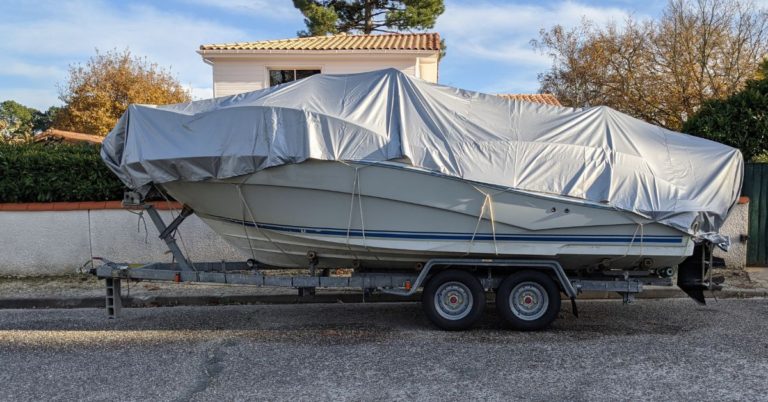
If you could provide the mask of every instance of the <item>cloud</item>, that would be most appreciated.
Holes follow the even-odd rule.
[[[531,65],[535,66],[546,65],[550,60],[547,56],[533,51],[528,45],[527,47],[516,43],[505,43],[492,47],[476,42],[468,42],[459,46],[459,49],[464,52],[470,53],[475,57],[479,57],[483,59],[503,62],[511,64],[522,65]]]
[[[568,27],[577,26],[584,17],[600,24],[615,22],[620,25],[633,11],[616,6],[595,6],[572,1],[560,2],[515,3],[511,2],[460,2],[456,0],[448,0],[446,4],[446,12],[438,18],[436,29],[447,42],[447,57],[441,64],[440,82],[461,84],[465,87],[485,92],[499,93],[522,92],[535,92],[538,85],[537,75],[547,69],[551,62],[549,58],[532,48],[530,41],[537,38],[540,30],[558,24]],[[644,18],[635,12],[634,17]]]
[[[58,98],[58,93],[55,88],[47,89],[32,89],[24,87],[26,88],[3,88],[0,92],[0,102],[7,100],[13,100],[23,105],[31,107],[43,111],[47,110],[50,106],[61,105],[61,103]]]
[[[172,66],[176,72],[193,73],[184,77],[197,81],[202,73],[210,81],[210,75],[195,51],[200,44],[227,38],[245,39],[246,33],[231,27],[167,12],[144,6],[132,6],[127,10],[118,10],[97,2],[62,2],[54,12],[33,21],[24,21],[17,23],[4,23],[0,28],[0,37],[15,38],[0,44],[0,50],[22,54],[32,52],[60,58],[69,58],[73,62],[79,61],[93,54],[96,47],[102,50],[129,48],[138,55],[146,56],[164,66]]]
[[[190,94],[193,100],[198,100],[212,98],[213,96],[213,86],[201,87],[192,87],[186,84],[185,88]]]
[[[283,20],[296,19],[300,12],[293,6],[291,2],[284,0],[277,1],[273,0],[228,0],[224,1],[220,0],[185,0],[186,3],[200,5],[220,9],[233,14],[245,14],[273,19],[279,19]]]
[[[55,100],[56,84],[66,79],[66,70],[69,65],[84,62],[93,55],[96,48],[103,51],[130,48],[131,52],[170,70],[185,85],[189,86],[194,94],[203,94],[211,85],[211,71],[196,52],[200,44],[218,42],[226,40],[246,40],[251,38],[249,32],[227,25],[200,18],[191,17],[179,12],[165,12],[149,6],[125,5],[95,1],[23,3],[17,6],[18,14],[32,17],[7,20],[0,24],[0,37],[13,39],[0,41],[0,54],[4,55],[0,62],[11,61],[10,65],[4,64],[0,76],[20,76],[38,79],[34,88],[50,87],[50,90],[32,90],[29,96],[18,97],[35,102],[35,107],[42,107],[41,102]],[[5,79],[2,86],[15,86],[12,81],[9,85]],[[4,89],[3,96],[8,96],[9,91]]]
[[[0,71],[0,75],[9,76],[13,76],[29,78],[44,78],[53,76],[58,77],[62,77],[66,74],[66,70],[57,66],[41,64],[35,64],[12,58],[7,58],[0,56],[0,63],[3,67]]]
[[[508,76],[510,77],[505,77],[479,88],[479,91],[487,93],[501,94],[536,93],[538,85],[537,81],[524,78],[520,78],[516,76]]]
[[[557,24],[568,26],[575,26],[585,17],[599,24],[603,24],[612,21],[619,23],[629,15],[629,11],[614,7],[597,7],[569,1],[544,5],[481,2],[471,4],[448,2],[445,13],[438,19],[437,29],[446,39],[449,51],[465,56],[507,62],[511,64],[547,65],[548,59],[538,54],[531,48],[530,41],[538,36],[539,30]]]
[[[103,51],[129,48],[134,53],[171,70],[196,99],[211,96],[211,67],[203,63],[196,51],[200,44],[243,41],[292,36],[296,29],[302,28],[300,13],[286,0],[180,0],[176,2],[151,2],[139,3],[98,0],[30,0],[0,2],[0,14],[15,15],[0,25],[0,81],[0,97],[13,96],[39,109],[58,103],[56,84],[64,82],[68,65],[86,62],[96,48]],[[537,86],[536,74],[549,67],[549,60],[532,49],[529,42],[538,35],[538,30],[555,24],[576,25],[583,15],[600,23],[610,20],[622,21],[629,12],[622,7],[633,7],[631,2],[608,7],[603,7],[570,1],[552,4],[545,2],[518,4],[506,2],[447,0],[446,11],[438,20],[436,29],[447,40],[448,56],[441,64],[440,82],[492,92],[530,91]]]

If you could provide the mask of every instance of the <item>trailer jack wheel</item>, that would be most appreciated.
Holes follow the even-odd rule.
[[[526,331],[543,329],[550,325],[557,316],[561,306],[560,292],[558,286],[552,278],[541,272],[528,270],[512,274],[503,280],[497,292],[496,306],[501,317],[514,329]]]
[[[468,272],[456,270],[442,271],[430,279],[425,286],[422,298],[422,303],[427,316],[434,325],[446,330],[464,330],[472,327],[482,315],[486,303],[484,290],[479,280]]]

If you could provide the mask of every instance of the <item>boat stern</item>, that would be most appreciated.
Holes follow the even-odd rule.
[[[703,292],[706,290],[714,291],[722,289],[722,284],[724,280],[723,276],[713,277],[712,270],[717,260],[712,254],[714,246],[711,242],[705,241],[694,247],[693,254],[678,265],[677,282],[678,287],[682,290],[690,297],[702,305],[707,304]]]

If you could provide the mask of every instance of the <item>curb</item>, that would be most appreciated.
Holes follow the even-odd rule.
[[[360,293],[343,293],[339,294],[324,294],[301,297],[297,295],[245,295],[223,296],[153,296],[123,297],[123,307],[149,307],[192,306],[236,305],[257,304],[272,304],[276,305],[290,304],[369,303],[394,302],[414,302],[420,300],[420,295],[415,295],[411,297],[404,297],[382,294],[370,295],[365,297]],[[0,309],[27,309],[50,308],[105,308],[105,297],[84,297],[82,298],[0,298]]]
[[[381,294],[368,295],[364,298],[362,293],[329,293],[301,297],[297,295],[244,295],[222,296],[143,296],[123,297],[123,306],[128,308],[145,307],[198,306],[265,304],[281,305],[286,304],[351,303],[414,302],[420,301],[421,294],[417,294],[409,297]],[[0,309],[33,309],[56,308],[103,308],[105,304],[105,297],[73,297],[63,298],[0,298]],[[713,294],[707,293],[708,298],[729,299],[768,298],[768,289],[727,289]],[[684,299],[689,297],[679,289],[647,289],[635,297],[639,300],[660,299]],[[591,292],[580,295],[577,300],[619,300],[621,296],[612,292]]]
[[[768,289],[725,289],[720,291],[704,293],[707,299],[713,298],[722,299],[768,298]],[[652,288],[646,287],[642,292],[636,295],[636,299],[685,299],[690,297],[686,293],[679,289],[675,288]],[[612,292],[591,292],[578,295],[577,300],[613,300],[622,298],[618,293]]]

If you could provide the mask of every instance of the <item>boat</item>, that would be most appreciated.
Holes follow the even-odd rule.
[[[101,159],[129,188],[124,205],[146,210],[175,260],[170,263],[151,263],[131,268],[128,264],[107,262],[93,271],[107,283],[107,313],[118,315],[121,279],[230,283],[297,288],[300,296],[312,295],[316,288],[361,288],[365,295],[379,292],[413,297],[420,289],[426,316],[438,327],[452,331],[472,327],[483,314],[487,290],[494,290],[499,317],[514,329],[537,330],[547,326],[559,315],[562,291],[571,301],[571,311],[577,315],[576,296],[583,291],[617,291],[627,303],[648,284],[671,286],[676,271],[678,286],[699,303],[705,303],[704,291],[720,289],[721,280],[712,276],[713,244],[727,249],[730,240],[718,231],[740,194],[743,160],[738,149],[648,124],[604,106],[580,109],[535,104],[428,83],[393,69],[356,74],[314,76],[255,92],[174,105],[131,105],[102,143]],[[192,212],[243,253],[243,261],[191,263],[178,246],[172,233]],[[185,204],[179,215],[166,225],[156,210],[142,200],[154,190]],[[262,270],[269,268],[308,268],[309,275],[268,276]],[[330,275],[330,268],[354,268],[350,276]]]
[[[691,254],[694,243],[691,235],[600,204],[572,201],[521,192],[440,175],[402,163],[384,162],[365,164],[328,161],[307,161],[272,168],[228,179],[193,182],[174,181],[159,186],[173,197],[191,207],[200,218],[231,244],[262,264],[280,267],[306,267],[308,251],[319,255],[318,268],[349,267],[411,269],[433,258],[486,257],[557,258],[566,269],[629,268],[653,269],[675,265]]]
[[[739,151],[724,145],[657,127],[604,107],[577,109],[528,103],[427,83],[392,69],[367,73],[316,76],[247,94],[167,106],[132,105],[103,143],[102,158],[126,185],[145,194],[154,187],[186,205],[222,237],[258,263],[278,267],[306,267],[308,253],[322,268],[345,267],[387,269],[413,269],[433,258],[523,258],[557,260],[566,270],[656,270],[676,265],[691,255],[696,244],[705,241],[727,246],[728,241],[718,230],[739,195],[743,162]]]

